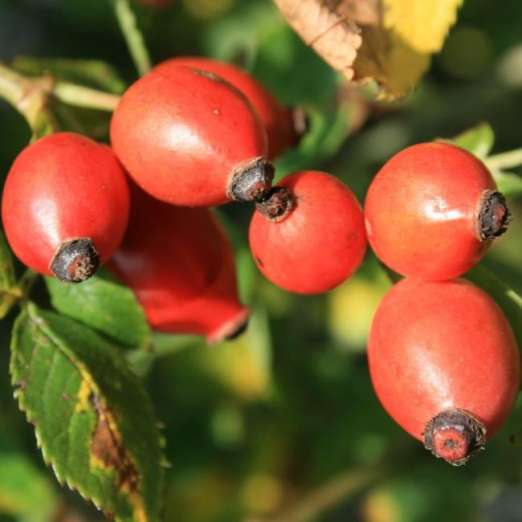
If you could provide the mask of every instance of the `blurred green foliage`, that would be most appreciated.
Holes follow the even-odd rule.
[[[374,395],[369,380],[364,351],[371,315],[390,282],[371,253],[356,276],[329,295],[314,297],[291,296],[264,281],[253,266],[246,243],[249,209],[230,206],[219,210],[231,234],[237,254],[241,295],[254,312],[249,332],[237,341],[210,348],[195,337],[152,335],[155,352],[128,353],[131,364],[144,378],[163,426],[168,461],[165,520],[169,522],[298,521],[424,522],[453,521],[509,522],[522,520],[522,403],[484,453],[460,470],[434,459],[387,418]],[[362,200],[371,178],[389,156],[409,144],[457,134],[487,120],[496,135],[493,153],[521,147],[520,114],[522,107],[522,1],[508,0],[500,6],[485,0],[467,0],[443,50],[418,90],[403,103],[375,104],[365,90],[340,88],[339,78],[286,27],[268,0],[176,0],[170,8],[161,11],[137,5],[138,19],[155,62],[177,54],[206,54],[244,65],[264,82],[284,103],[304,105],[311,116],[311,130],[300,145],[278,161],[279,174],[303,167],[329,169],[350,185]],[[136,77],[108,0],[0,0],[0,61],[16,60],[17,69],[37,73],[43,69],[114,92]],[[42,463],[31,428],[16,407],[8,377],[8,346],[14,313],[1,323],[0,391],[0,520],[56,522],[101,520],[99,516],[75,495],[60,489]],[[479,284],[499,290],[492,277],[522,295],[522,201],[518,195],[509,201],[514,217],[510,232],[501,238],[472,276]],[[12,160],[29,139],[29,131],[22,118],[0,100],[0,175],[4,177]],[[108,124],[90,111],[68,108],[64,120],[103,140]],[[39,302],[49,302],[43,284],[34,289]],[[513,326],[522,330],[520,313],[509,314]],[[90,60],[77,70],[66,60]],[[510,295],[494,295],[509,309]],[[35,61],[26,57],[61,59],[57,62]]]

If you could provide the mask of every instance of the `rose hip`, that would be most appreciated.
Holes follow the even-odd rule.
[[[155,71],[166,71],[180,64],[196,68],[216,74],[231,84],[242,92],[253,106],[260,118],[267,133],[268,141],[268,158],[273,159],[298,142],[298,136],[295,128],[293,111],[282,106],[270,92],[257,80],[251,75],[234,65],[205,57],[188,56],[169,59],[155,67]]]
[[[263,194],[269,188],[273,175],[273,169],[266,159],[266,134],[257,115],[243,94],[226,81],[211,73],[180,65],[164,70],[153,71],[137,81],[126,91],[113,115],[111,126],[111,137],[114,150],[137,184],[156,198],[176,205],[193,206],[211,206],[225,203],[232,200],[251,201]]]
[[[497,190],[492,176],[480,160],[461,148],[443,142],[415,144],[393,156],[382,168],[371,183],[365,202],[365,218],[369,242],[378,257],[388,266],[399,273],[428,280],[442,280],[454,278],[464,273],[480,260],[494,238],[505,231],[510,216],[504,197]]]
[[[272,190],[266,199],[258,204],[250,225],[249,235],[251,251],[258,267],[265,276],[276,285],[293,292],[308,294],[320,293],[330,290],[345,280],[358,268],[364,256],[366,245],[363,216],[359,203],[349,188],[332,175],[317,171],[301,171],[286,177]]]
[[[385,409],[397,423],[436,455],[455,465],[464,464],[473,453],[483,448],[486,441],[498,431],[510,413],[519,389],[520,375],[520,360],[516,342],[508,322],[495,302],[483,291],[466,281],[427,282],[407,277],[392,288],[384,298],[374,318],[369,339],[368,353],[370,373],[376,393]]]
[[[65,132],[49,135],[29,145],[19,154],[9,172],[4,189],[2,203],[2,218],[7,238],[13,251],[22,262],[39,273],[49,275],[53,274],[61,280],[69,282],[82,282],[93,274],[100,263],[106,262],[119,245],[126,229],[129,211],[129,191],[125,173],[110,148],[78,134]]]
[[[121,247],[113,257],[108,267],[127,285],[135,292],[152,327],[162,331],[176,333],[191,333],[205,335],[210,343],[237,335],[245,328],[248,318],[248,310],[238,301],[234,256],[229,242],[222,227],[210,211],[204,208],[192,208],[178,207],[158,201],[132,184],[132,206],[129,227]]]

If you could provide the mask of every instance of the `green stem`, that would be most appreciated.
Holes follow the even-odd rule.
[[[118,22],[137,70],[140,75],[146,74],[151,68],[151,62],[148,51],[145,44],[143,36],[138,27],[136,17],[130,5],[128,0],[112,0]]]
[[[491,156],[485,160],[486,166],[491,170],[507,170],[522,165],[522,148],[514,149],[514,150],[498,154]]]
[[[64,103],[75,106],[111,112],[115,109],[119,102],[120,98],[119,96],[89,88],[65,82],[58,82],[54,87],[53,94],[57,99]]]
[[[11,70],[0,62],[0,96],[6,100],[10,104],[15,108],[22,99],[23,99],[28,88],[28,81],[20,75]]]
[[[12,107],[24,116],[30,127],[34,130],[42,126],[42,116],[46,116],[46,110],[47,98],[53,87],[53,80],[49,76],[33,79],[27,78],[21,75],[0,63],[0,97],[4,98]]]
[[[30,269],[27,269],[19,280],[16,286],[9,290],[2,293],[0,300],[0,319],[3,319],[18,302],[26,302],[32,287],[38,278],[38,274]]]
[[[37,280],[39,276],[39,274],[30,269],[26,269],[21,277],[18,282],[18,287],[20,291],[21,296],[23,299],[27,299],[33,286]]]

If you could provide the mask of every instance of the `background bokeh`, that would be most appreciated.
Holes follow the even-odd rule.
[[[237,341],[210,348],[193,336],[155,336],[155,355],[136,353],[128,355],[146,381],[164,431],[167,459],[166,522],[302,521],[419,522],[443,521],[512,522],[522,521],[522,403],[488,449],[463,468],[453,468],[435,459],[394,424],[381,408],[371,389],[365,356],[366,337],[373,312],[391,282],[370,253],[357,276],[326,296],[308,297],[290,295],[265,282],[252,264],[246,240],[250,209],[232,206],[219,210],[236,247],[241,296],[254,312],[249,332]],[[389,104],[372,102],[369,90],[347,88],[334,73],[299,40],[283,22],[269,0],[176,0],[170,8],[158,10],[137,5],[140,24],[155,63],[173,55],[203,54],[237,62],[250,70],[286,104],[306,106],[312,116],[312,131],[298,150],[291,151],[278,162],[279,174],[303,167],[330,169],[352,187],[362,201],[371,178],[386,159],[406,145],[439,137],[450,137],[485,120],[491,124],[496,136],[494,152],[522,147],[522,1],[506,0],[502,5],[486,0],[467,0],[444,46],[418,90],[405,101]],[[17,61],[20,68],[31,71],[35,64],[22,56],[102,60],[112,65],[127,84],[137,77],[108,2],[104,0],[0,0],[0,61]],[[13,314],[0,325],[0,513],[0,522],[78,522],[102,519],[74,493],[61,489],[42,462],[33,433],[13,399],[8,376],[9,337]],[[483,263],[518,292],[522,293],[522,207],[520,199],[510,201],[515,218],[508,234],[498,241]],[[4,177],[12,160],[29,139],[29,131],[21,117],[0,100],[0,175]],[[107,118],[87,111],[69,111],[61,116],[99,139],[106,139]],[[40,300],[47,299],[42,285]]]

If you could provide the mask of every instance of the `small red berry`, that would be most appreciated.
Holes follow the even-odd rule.
[[[25,264],[41,274],[54,275],[63,281],[74,282],[84,281],[94,273],[100,263],[107,261],[121,242],[127,225],[129,210],[129,191],[126,176],[111,149],[78,134],[64,132],[49,135],[29,145],[17,157],[8,174],[4,189],[2,203],[2,216],[4,228],[10,245],[17,257]]]
[[[167,71],[171,68],[180,64],[193,67],[216,74],[237,88],[247,97],[259,116],[267,132],[268,142],[268,158],[273,159],[296,144],[298,140],[294,120],[294,112],[282,106],[270,92],[257,80],[251,75],[234,65],[205,57],[194,57],[177,57],[163,62],[155,67],[156,71]]]
[[[520,377],[520,359],[515,339],[506,318],[493,300],[483,291],[466,281],[426,282],[416,279],[406,278],[392,288],[384,298],[374,318],[369,339],[368,352],[370,374],[377,395],[385,409],[398,424],[414,437],[424,442],[426,447],[436,455],[455,465],[464,464],[472,453],[483,448],[486,439],[490,439],[503,424],[510,412],[518,392]]]
[[[376,175],[369,188],[365,204],[365,218],[369,242],[378,257],[388,266],[399,273],[429,280],[443,280],[459,276],[476,264],[490,245],[492,239],[505,231],[510,216],[504,198],[496,189],[495,182],[486,167],[474,156],[461,148],[445,143],[422,143],[403,150],[390,159]]]
[[[251,221],[249,234],[251,251],[258,267],[265,276],[276,285],[293,292],[308,294],[325,292],[337,286],[354,272],[362,261],[366,247],[366,241],[362,211],[356,197],[340,180],[324,172],[304,171],[295,173],[283,179],[264,201],[259,203]]]
[[[156,198],[173,204],[191,206],[208,206],[226,203],[231,200],[248,201],[255,199],[269,187],[273,176],[273,168],[264,158],[266,151],[266,134],[258,117],[243,94],[227,82],[213,74],[181,65],[162,71],[153,71],[137,81],[125,92],[112,118],[111,139],[116,153],[138,185]]]
[[[208,209],[179,207],[167,204],[152,198],[135,186],[132,186],[132,205],[128,231],[120,248],[112,257],[109,267],[126,284],[135,292],[152,327],[165,332],[198,334],[207,336],[209,343],[236,336],[245,328],[248,318],[248,310],[238,301],[234,256],[229,242],[220,224]]]

